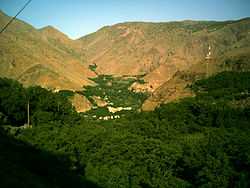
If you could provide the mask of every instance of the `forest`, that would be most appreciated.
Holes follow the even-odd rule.
[[[64,92],[54,93],[38,86],[26,88],[16,81],[0,77],[0,187],[74,187],[135,188],[198,187],[228,187],[245,188],[250,187],[250,95],[250,72],[234,72],[223,72],[205,79],[198,80],[189,87],[195,92],[196,96],[162,105],[153,112],[141,112],[135,111],[119,119],[104,121],[99,121],[87,119],[81,114],[76,113]],[[30,107],[30,123],[32,127],[22,126],[27,123],[27,107],[28,103]]]

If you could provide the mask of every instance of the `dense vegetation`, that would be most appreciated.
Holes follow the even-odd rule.
[[[28,188],[26,187],[40,188],[44,187],[49,188],[61,187],[65,188],[72,187],[97,187],[96,185],[88,181],[83,177],[79,177],[76,172],[72,169],[70,169],[70,163],[68,158],[63,155],[56,156],[49,152],[44,150],[43,151],[35,148],[21,141],[16,140],[11,136],[7,136],[0,128],[0,164],[1,168],[0,173],[0,186],[3,188]]]
[[[21,126],[27,123],[27,107],[29,103],[30,116],[33,126],[43,122],[54,121],[65,121],[69,120],[71,122],[72,118],[76,113],[73,108],[71,104],[67,99],[64,92],[54,93],[38,86],[26,88],[26,90],[19,82],[5,78],[0,78],[0,123],[7,125]]]
[[[195,98],[187,98],[179,102],[166,104],[161,106],[153,112],[134,113],[120,119],[108,121],[89,121],[77,115],[60,94],[54,94],[40,88],[32,88],[24,89],[17,83],[10,80],[1,79],[0,93],[1,120],[1,124],[9,123],[14,126],[25,122],[25,104],[17,99],[24,99],[22,92],[32,94],[29,100],[33,103],[32,122],[36,123],[32,128],[20,129],[14,133],[17,140],[27,143],[40,150],[49,152],[56,156],[59,161],[64,162],[62,156],[68,159],[67,170],[71,171],[83,179],[87,179],[102,187],[223,187],[250,187],[250,117],[249,94],[250,72],[224,72],[204,80],[199,80],[190,87],[197,93]],[[69,108],[59,107],[60,112],[55,110],[59,101],[67,103]],[[37,121],[34,117],[41,110],[40,118],[50,117]],[[17,174],[11,174],[10,179]],[[0,159],[8,161],[8,158]],[[40,187],[46,187],[42,183]],[[38,90],[37,94],[33,93]],[[2,94],[3,91],[8,93]],[[3,102],[6,100],[11,102]]]
[[[98,97],[108,105],[106,106],[117,107],[131,107],[132,111],[132,113],[140,108],[143,102],[146,98],[148,94],[142,93],[136,93],[130,90],[129,88],[133,83],[137,81],[138,82],[143,83],[143,80],[140,79],[140,76],[136,77],[114,77],[110,75],[99,75],[99,76],[95,78],[91,78],[91,80],[96,84],[93,86],[85,86],[83,91],[80,93],[82,94],[88,98],[88,100],[97,108],[95,108],[85,114],[97,115],[98,116],[112,115],[112,113],[110,113],[106,107],[99,107],[93,97]],[[126,112],[122,112],[123,114]]]

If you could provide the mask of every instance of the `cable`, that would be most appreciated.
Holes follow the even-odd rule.
[[[3,31],[7,29],[7,28],[14,20],[27,6],[32,0],[30,0],[27,2],[26,3],[19,11],[5,26],[1,29],[0,34],[4,32]]]

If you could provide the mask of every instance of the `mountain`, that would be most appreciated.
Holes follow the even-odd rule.
[[[165,82],[169,80],[176,72],[189,69],[192,65],[204,62],[209,46],[211,46],[211,52],[214,59],[232,51],[249,47],[249,36],[250,18],[237,21],[218,22],[210,21],[189,21],[161,23],[151,23],[135,22],[118,24],[111,26],[105,27],[94,33],[79,39],[85,52],[88,63],[92,63],[97,65],[97,73],[102,74],[127,75],[145,75],[144,80],[149,83],[143,86],[147,89],[153,91]]]
[[[56,89],[81,90],[83,86],[90,85],[94,83],[89,79],[101,75],[126,76],[140,76],[144,82],[134,82],[129,89],[136,92],[147,92],[151,95],[145,102],[142,107],[143,110],[152,110],[160,104],[184,97],[193,95],[187,86],[195,80],[226,69],[249,69],[250,43],[250,19],[246,18],[241,20],[220,22],[210,21],[186,21],[159,23],[131,22],[117,24],[104,27],[93,33],[75,40],[72,40],[58,30],[50,26],[40,29],[36,29],[30,25],[20,20],[15,20],[0,37],[1,38],[0,49],[0,76],[14,78],[26,85],[40,85],[47,88]],[[0,15],[0,25],[2,26],[6,24],[10,17],[1,12]],[[209,63],[209,73],[207,73],[206,63]],[[90,66],[94,66],[96,68],[91,70]],[[231,63],[237,60],[238,64]],[[205,58],[209,55],[209,59]]]
[[[0,36],[1,43],[0,44],[0,62],[1,60],[0,69],[0,77],[7,77],[19,80],[21,82],[25,85],[40,85],[47,88],[68,89],[81,89],[83,85],[91,84],[87,77],[95,76],[95,74],[86,67],[83,53],[80,53],[80,48],[71,40],[65,35],[52,27],[48,27],[38,30],[23,21],[15,20]],[[3,26],[8,22],[10,18],[2,12],[0,12],[0,25]]]
[[[235,60],[240,61],[244,58],[244,68],[249,70],[250,42],[250,18],[240,20],[220,22],[210,21],[190,21],[159,23],[151,23],[135,22],[118,24],[111,26],[105,27],[94,33],[79,39],[86,55],[87,62],[91,64],[97,65],[96,74],[133,75],[143,75],[144,83],[134,83],[130,88],[136,91],[147,91],[153,94],[146,100],[142,107],[143,110],[152,110],[160,104],[188,96],[194,95],[186,86],[195,80],[206,76],[206,63],[209,63],[209,75],[218,72],[225,70],[225,61]],[[210,50],[211,59],[206,60],[206,57]],[[231,69],[237,65],[227,65],[227,69]]]

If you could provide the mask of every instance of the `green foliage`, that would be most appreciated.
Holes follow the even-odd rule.
[[[91,64],[90,66],[89,64],[89,69],[94,72],[96,71],[97,65],[95,64]]]
[[[198,81],[193,85],[197,92],[197,90],[211,91],[219,89],[223,91],[225,89],[229,89],[233,91],[231,92],[238,92],[249,91],[250,87],[249,80],[250,82],[250,72],[223,72],[207,79]]]
[[[85,115],[91,116],[95,116],[99,117],[102,116],[111,115],[111,114],[106,107],[98,107],[98,108],[90,110],[91,111],[85,112]]]
[[[232,102],[248,99],[249,81],[249,73],[245,72],[239,73],[229,72],[219,74],[205,80],[198,81],[191,86],[197,92],[197,97],[185,99],[179,102],[162,105],[153,112],[132,113],[112,121],[94,121],[85,119],[78,116],[71,116],[72,113],[66,111],[64,116],[57,115],[56,121],[53,103],[48,106],[42,102],[37,103],[38,109],[43,109],[36,112],[33,117],[44,117],[37,120],[37,125],[30,129],[22,129],[15,133],[17,139],[27,142],[45,151],[52,152],[57,156],[66,155],[69,159],[68,164],[70,169],[74,170],[79,177],[83,176],[100,186],[109,188],[116,187],[193,187],[250,187],[250,123],[249,108],[247,104],[239,107]],[[103,76],[99,82],[108,89],[110,80],[115,85],[113,78]],[[45,96],[42,88],[33,91],[38,101],[43,99],[38,96]],[[54,94],[47,94],[48,98],[53,101]],[[116,82],[126,82],[123,80],[116,80]],[[99,113],[97,109],[92,115]],[[241,93],[245,96],[238,97]],[[97,89],[93,87],[90,91]]]
[[[0,164],[1,168],[0,173],[0,184],[1,188],[25,188],[29,187],[40,188],[52,188],[56,187],[60,188],[73,187],[97,187],[96,185],[87,180],[83,177],[78,177],[76,172],[72,169],[70,169],[68,159],[65,155],[56,156],[49,152],[44,150],[40,150],[35,148],[24,142],[19,141],[10,136],[5,134],[1,128],[0,131]]]
[[[145,84],[146,83],[144,79],[139,79],[136,81],[140,84]]]
[[[32,124],[35,125],[40,125],[44,123],[49,122],[53,120],[53,113],[44,111],[37,111],[33,114],[32,119]]]
[[[61,95],[64,97],[70,97],[74,96],[74,92],[69,90],[60,90],[59,93]]]
[[[96,106],[97,105],[93,98],[93,96],[99,96],[100,98],[108,103],[108,106],[119,107],[132,107],[133,111],[133,112],[140,108],[143,102],[146,98],[148,94],[142,93],[136,93],[130,90],[129,89],[129,88],[133,83],[137,81],[142,80],[141,78],[119,77],[114,77],[110,75],[99,75],[98,77],[90,79],[96,83],[96,85],[94,86],[85,86],[84,89],[81,94],[82,94],[87,97],[89,101]],[[93,110],[87,113],[89,114],[93,114],[98,113],[95,115],[108,115],[110,114],[107,109],[105,111],[104,107],[99,109]],[[103,113],[106,111],[107,113]]]
[[[30,114],[30,119],[32,120],[32,124],[36,125],[40,122],[49,121],[63,121],[75,113],[73,108],[70,102],[68,101],[66,96],[61,93],[56,94],[52,92],[38,86],[26,88],[23,88],[23,86],[17,82],[9,79],[1,78],[0,81],[0,100],[1,124],[10,124],[14,126],[19,126],[24,125],[27,121],[27,112],[28,104],[29,102]]]
[[[250,61],[248,57],[246,56],[240,56],[239,58],[235,59],[230,59],[230,58],[225,60],[223,66],[225,67],[222,67],[233,71],[238,71],[249,70],[249,63]]]
[[[1,111],[0,113],[0,125],[5,125],[7,123],[7,119],[6,115],[4,115]]]
[[[25,123],[26,111],[27,97],[26,99],[25,91],[21,84],[16,81],[5,78],[0,78],[0,111],[5,118],[4,119],[8,118],[7,119],[7,123],[6,120],[5,123],[13,124],[14,125],[22,125]]]
[[[195,83],[191,86],[198,96],[199,97],[204,97],[216,99],[228,100],[237,99],[241,99],[249,97],[250,84],[250,72],[223,72],[219,74],[204,80],[200,80]]]

